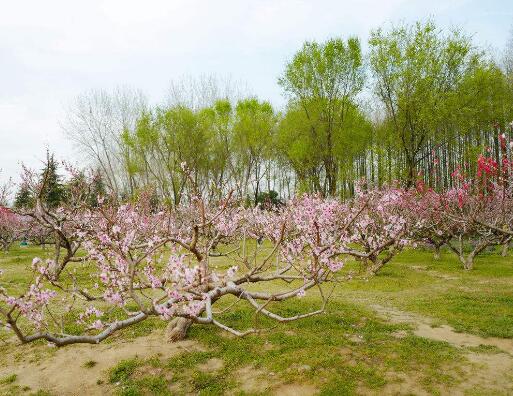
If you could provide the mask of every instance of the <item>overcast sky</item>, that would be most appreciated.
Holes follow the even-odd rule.
[[[46,146],[61,158],[76,158],[60,127],[66,104],[83,91],[99,88],[111,89],[121,84],[142,89],[153,103],[162,101],[170,82],[188,75],[213,74],[245,83],[251,92],[279,107],[284,103],[276,81],[284,65],[305,40],[322,40],[329,37],[355,35],[366,41],[370,29],[391,23],[408,22],[431,17],[442,27],[459,26],[474,37],[475,44],[492,47],[497,54],[505,47],[513,21],[513,0],[318,0],[304,1],[282,0],[202,0],[151,0],[143,1],[121,0],[73,0],[17,1],[0,0],[0,170],[0,182],[19,173],[21,163],[40,168]]]

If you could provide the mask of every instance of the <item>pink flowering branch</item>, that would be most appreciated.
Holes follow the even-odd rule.
[[[282,322],[304,318],[324,311],[330,295],[322,291],[324,284],[334,280],[334,274],[344,265],[344,258],[332,254],[342,248],[349,229],[361,212],[361,207],[353,210],[335,201],[306,196],[292,201],[278,212],[267,212],[256,208],[246,209],[227,199],[217,205],[209,206],[199,201],[187,206],[155,212],[146,201],[118,206],[106,203],[98,208],[81,211],[81,223],[76,232],[86,252],[88,273],[95,283],[91,291],[84,287],[82,278],[71,271],[66,272],[67,277],[54,278],[54,261],[34,259],[33,270],[37,279],[33,293],[39,293],[37,303],[26,304],[27,294],[13,298],[4,288],[0,298],[1,313],[8,328],[24,343],[42,339],[59,346],[77,343],[98,343],[118,331],[152,317],[158,317],[170,321],[169,338],[173,339],[184,334],[191,323],[210,324],[239,335],[246,335],[261,331],[258,326],[243,331],[235,330],[224,324],[211,307],[229,295],[246,302],[260,315]],[[269,309],[268,304],[302,297],[312,288],[318,289],[323,301],[319,309],[289,317],[280,316]],[[82,335],[66,334],[61,323],[78,316],[77,324],[82,328]],[[255,283],[264,284],[281,282],[284,288],[274,291],[276,286],[255,291],[249,286]],[[225,262],[220,266],[213,264],[212,259]]]

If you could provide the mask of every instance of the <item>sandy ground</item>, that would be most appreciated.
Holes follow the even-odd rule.
[[[17,374],[17,384],[21,387],[29,386],[32,391],[41,389],[49,391],[57,395],[103,395],[111,393],[113,389],[104,383],[100,385],[96,382],[105,379],[105,372],[114,366],[122,360],[138,357],[143,359],[157,355],[163,358],[167,358],[185,351],[199,350],[199,345],[192,341],[183,341],[171,344],[164,341],[163,331],[154,331],[151,335],[137,338],[128,342],[96,345],[77,345],[70,348],[63,348],[56,350],[52,357],[44,359],[44,363],[32,362],[22,359],[18,359],[19,361],[0,368],[0,378],[13,374]],[[95,362],[94,367],[85,367],[86,362]]]

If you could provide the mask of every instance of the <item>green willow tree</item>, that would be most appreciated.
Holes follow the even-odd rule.
[[[385,117],[383,125],[397,145],[399,155],[394,160],[394,166],[400,169],[400,177],[408,187],[414,183],[419,172],[432,174],[430,167],[435,159],[443,162],[442,168],[451,171],[466,160],[463,146],[469,147],[475,141],[465,143],[465,137],[472,133],[480,135],[483,130],[490,130],[493,123],[505,114],[499,114],[504,103],[502,78],[497,67],[472,46],[471,39],[457,31],[445,34],[430,21],[411,25],[396,27],[387,32],[380,29],[373,31],[370,38],[370,65],[374,80],[374,92],[383,106]],[[445,184],[449,183],[447,173],[438,177]]]
[[[208,149],[209,155],[209,176],[207,180],[209,184],[208,191],[209,198],[221,199],[226,191],[231,187],[231,180],[234,169],[234,165],[232,160],[233,140],[233,134],[234,112],[233,107],[230,101],[226,99],[217,99],[212,106],[203,108],[200,111],[204,126],[209,130],[210,136],[210,140]]]
[[[145,112],[137,122],[134,133],[130,134],[126,129],[123,133],[122,140],[126,148],[127,156],[127,168],[133,177],[137,176],[137,182],[134,181],[139,189],[157,185],[160,194],[169,203],[175,205],[179,204],[185,188],[185,176],[181,164],[186,163],[196,184],[200,184],[209,166],[209,159],[210,129],[206,127],[200,114],[184,106],[176,106],[168,109],[157,108],[154,112]]]
[[[272,145],[276,122],[276,117],[273,109],[270,103],[253,98],[248,98],[238,102],[236,106],[233,132],[234,150],[235,157],[233,161],[238,170],[239,180],[243,186],[239,187],[242,197],[248,197],[250,189],[252,193],[251,201],[256,204],[261,188],[262,179],[271,172]]]
[[[364,69],[362,53],[359,40],[353,37],[345,41],[341,39],[331,39],[323,43],[306,42],[286,66],[284,73],[278,82],[289,98],[288,110],[281,128],[281,146],[285,148],[285,154],[298,176],[301,185],[310,184],[313,191],[332,196],[337,193],[337,183],[339,178],[341,152],[347,148],[346,144],[362,137],[358,123],[364,118],[357,105],[356,100],[364,85]],[[291,142],[293,147],[289,146],[287,142]]]
[[[272,106],[267,102],[261,102],[253,97],[236,102],[235,107],[227,100],[218,100],[211,106],[197,109],[193,109],[180,105],[167,108],[158,108],[151,112],[144,113],[138,121],[134,133],[125,130],[122,135],[128,169],[138,189],[156,185],[160,196],[173,205],[179,204],[188,186],[187,179],[191,177],[198,192],[210,198],[221,198],[228,190],[235,190],[241,199],[249,198],[254,203],[261,189],[262,179],[269,174],[269,169],[272,158],[273,133],[276,123],[276,117]],[[185,164],[187,168],[187,172],[182,168]]]

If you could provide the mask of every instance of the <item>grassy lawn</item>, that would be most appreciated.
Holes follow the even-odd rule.
[[[210,326],[194,325],[188,336],[198,347],[167,358],[158,352],[151,356],[122,359],[107,370],[102,371],[97,380],[98,393],[133,395],[199,394],[204,395],[235,394],[319,394],[323,395],[366,394],[445,394],[450,387],[456,389],[474,375],[475,366],[469,354],[495,355],[501,352],[491,348],[460,348],[452,344],[419,337],[414,334],[414,324],[389,322],[378,315],[372,307],[377,304],[428,317],[437,323],[450,325],[457,331],[488,337],[513,338],[513,259],[489,253],[477,259],[474,271],[463,271],[449,252],[444,252],[441,260],[435,261],[427,250],[404,251],[377,276],[366,280],[356,279],[338,284],[326,314],[291,323],[279,325],[258,317],[260,327],[270,329],[261,334],[239,339]],[[31,360],[43,368],[47,359],[51,359],[57,349],[41,345],[15,347],[10,340],[1,346],[5,351],[0,361],[6,375],[0,378],[0,394],[58,394],[51,390],[28,388],[23,383],[23,374],[9,372],[8,366]],[[0,256],[0,268],[4,269],[8,288],[18,289],[26,282],[32,256],[42,254],[39,248],[32,247],[27,249],[15,249],[7,255]],[[160,320],[150,320],[116,335],[109,343],[115,344],[135,342],[141,337],[163,328],[167,324]],[[317,307],[320,301],[316,293],[308,291],[306,297],[271,307],[274,311],[284,314],[292,314]],[[222,321],[239,329],[252,326],[256,319],[253,311],[241,303],[236,309],[223,315]],[[472,389],[462,388],[465,394],[507,394],[478,383]],[[80,367],[85,372],[95,369],[96,360],[86,360]],[[73,346],[65,349],[73,353]]]
[[[488,337],[500,337],[513,338],[513,258],[500,256],[492,252],[483,254],[476,259],[475,268],[470,271],[464,271],[455,257],[450,252],[444,252],[441,260],[434,260],[430,253],[422,250],[410,250],[402,253],[376,277],[365,281],[356,280],[340,285],[338,297],[348,301],[358,300],[389,305],[408,311],[430,316],[452,326],[457,330]]]

